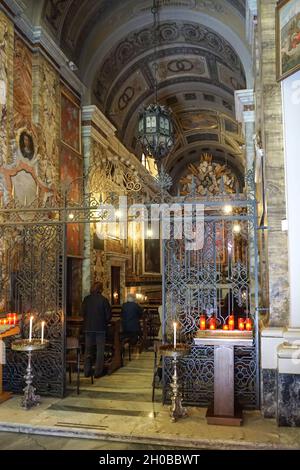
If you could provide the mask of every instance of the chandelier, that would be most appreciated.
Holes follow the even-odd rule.
[[[158,66],[155,62],[154,66],[155,76],[154,74],[155,87],[155,102],[145,107],[143,111],[140,114],[138,128],[138,139],[145,155],[153,157],[157,164],[160,165],[162,160],[167,156],[174,145],[174,138],[173,125],[169,109],[165,106],[158,104],[157,93],[157,72]],[[157,57],[158,34],[158,7],[157,0],[154,0],[152,11],[154,18],[154,23],[153,27],[154,33],[155,56]]]

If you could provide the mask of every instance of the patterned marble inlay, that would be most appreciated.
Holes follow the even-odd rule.
[[[278,414],[277,421],[279,426],[300,427],[300,375],[284,374],[278,374]]]
[[[276,418],[277,398],[277,370],[273,369],[262,369],[262,402],[263,416],[266,418]]]

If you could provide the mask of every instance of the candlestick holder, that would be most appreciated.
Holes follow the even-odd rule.
[[[28,356],[28,363],[26,371],[26,375],[24,377],[26,385],[24,389],[24,396],[21,402],[21,408],[29,409],[36,405],[40,404],[40,396],[35,394],[36,388],[32,384],[33,379],[32,366],[32,352],[45,350],[49,345],[49,341],[44,339],[43,343],[40,339],[34,339],[30,341],[27,339],[20,339],[22,340],[17,340],[12,343],[12,350],[22,352],[27,352]]]
[[[190,352],[190,348],[188,345],[179,343],[176,347],[176,349],[174,349],[173,345],[164,345],[160,347],[160,351],[162,356],[167,357],[171,357],[173,360],[174,369],[172,379],[171,386],[172,392],[170,412],[171,421],[176,422],[178,418],[183,418],[188,416],[187,410],[182,405],[182,400],[181,385],[179,381],[178,371],[177,368],[178,362],[182,357],[187,356]]]

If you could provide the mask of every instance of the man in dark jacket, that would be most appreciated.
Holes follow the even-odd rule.
[[[141,332],[140,323],[140,319],[143,313],[143,309],[135,302],[135,297],[131,294],[129,294],[126,302],[122,305],[121,316],[122,324],[123,336],[129,337],[131,340],[131,344],[135,345]]]
[[[84,320],[85,342],[85,359],[84,372],[86,377],[91,376],[92,368],[92,358],[93,348],[96,344],[97,351],[95,369],[95,378],[99,377],[103,374],[104,364],[105,339],[108,322],[111,320],[111,308],[109,302],[102,294],[102,283],[96,282],[91,290],[91,294],[84,298],[82,306],[82,313]]]

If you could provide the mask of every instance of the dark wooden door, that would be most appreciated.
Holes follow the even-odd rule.
[[[120,267],[112,266],[111,269],[111,299],[112,305],[116,305],[120,304]]]

